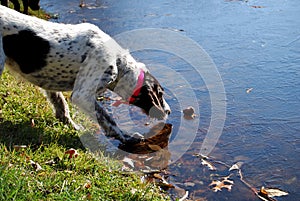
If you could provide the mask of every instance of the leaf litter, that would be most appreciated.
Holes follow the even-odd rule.
[[[254,187],[245,180],[241,168],[243,164],[244,163],[240,161],[232,165],[231,166],[224,162],[215,160],[212,159],[207,156],[204,156],[200,154],[195,154],[195,156],[200,158],[201,162],[202,165],[207,167],[210,171],[216,171],[217,169],[214,164],[220,164],[224,165],[228,168],[228,172],[231,172],[228,176],[223,176],[215,175],[219,177],[216,179],[212,180],[209,186],[213,192],[218,192],[223,190],[221,189],[226,189],[229,191],[231,191],[235,182],[231,179],[230,179],[233,175],[232,171],[233,172],[236,171],[238,177],[241,182],[246,186],[260,199],[264,201],[276,201],[275,197],[287,196],[288,192],[282,190],[277,188],[266,188],[263,186],[259,189],[258,189]]]

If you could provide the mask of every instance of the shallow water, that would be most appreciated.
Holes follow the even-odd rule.
[[[298,2],[285,0],[275,1],[219,1],[215,0],[207,1],[140,1],[136,0],[86,1],[86,8],[79,8],[79,1],[66,0],[62,1],[47,1],[41,1],[43,8],[59,17],[55,21],[68,23],[89,22],[96,24],[104,31],[113,36],[135,29],[150,28],[158,28],[176,33],[191,39],[200,45],[212,59],[215,64],[224,84],[226,99],[221,101],[226,101],[226,119],[222,134],[216,146],[208,155],[215,161],[221,161],[231,165],[237,162],[243,162],[242,169],[244,178],[254,187],[276,187],[289,192],[288,196],[280,198],[278,200],[299,200],[300,194],[300,135],[300,31],[299,14],[300,6]],[[171,162],[168,168],[172,175],[168,179],[179,187],[189,191],[191,199],[223,200],[258,200],[248,188],[241,182],[234,172],[232,178],[235,182],[230,193],[225,189],[220,192],[214,193],[208,185],[214,179],[219,178],[215,174],[226,176],[230,173],[220,163],[217,171],[209,171],[194,154],[199,152],[208,131],[212,115],[212,92],[213,86],[209,86],[192,65],[176,55],[161,51],[153,50],[144,50],[133,53],[138,60],[148,64],[151,71],[166,86],[167,100],[173,111],[168,120],[174,127],[170,142]],[[184,120],[180,111],[188,105],[194,106],[198,115],[195,120]],[[183,144],[188,148],[180,159],[176,157],[182,153],[178,149]],[[181,195],[181,192],[171,192],[175,195]],[[182,135],[186,136],[187,142],[182,139]],[[183,49],[189,53],[190,48]]]

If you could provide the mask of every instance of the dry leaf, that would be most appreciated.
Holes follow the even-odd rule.
[[[91,201],[92,197],[91,193],[87,193],[86,197],[89,201],[90,199]]]
[[[31,160],[30,159],[30,163],[35,170],[35,171],[39,171],[44,169],[37,163]]]
[[[264,188],[264,190],[268,193],[269,197],[277,197],[284,196],[288,195],[288,192],[283,191],[279,189],[273,188],[275,189],[268,188]]]
[[[246,91],[247,94],[251,93],[253,89],[254,88],[248,88]]]
[[[86,189],[89,189],[91,186],[91,182],[89,180],[82,186]]]
[[[238,162],[236,163],[229,168],[229,171],[235,170],[239,170],[241,167],[243,163],[244,162]]]
[[[31,127],[34,127],[35,126],[35,122],[34,119],[31,119]]]
[[[154,178],[158,179],[163,180],[162,176],[159,174],[158,173],[154,173],[153,176]]]
[[[268,201],[274,201],[273,197],[277,197],[284,196],[288,195],[288,193],[279,189],[275,189],[274,187],[274,189],[261,187],[261,188],[257,194],[257,195],[261,200]]]
[[[232,186],[234,183],[231,179],[230,181],[229,178],[231,176],[226,176],[228,177],[224,177],[223,176],[222,181],[216,180],[212,181],[210,185],[209,183],[209,186],[215,186],[211,189],[215,192],[222,191],[222,188],[226,188],[229,192],[230,190],[231,192]]]
[[[64,153],[66,154],[70,154],[69,155],[70,160],[72,158],[77,158],[79,154],[77,151],[78,150],[76,150],[72,148],[68,150]]]
[[[20,149],[24,149],[28,147],[25,145],[14,145],[13,148],[17,151],[19,151]]]
[[[216,169],[211,163],[207,161],[202,158],[201,160],[201,164],[208,167],[210,170],[216,170]]]
[[[209,186],[215,186],[211,189],[215,192],[220,191],[223,191],[221,189],[223,185],[224,184],[220,181],[216,180],[217,181],[212,181],[210,185],[209,183]]]
[[[172,189],[176,187],[172,184],[163,182],[159,182],[158,185],[164,190],[168,190],[172,188]]]
[[[126,157],[123,158],[125,159],[121,160],[129,165],[133,168],[135,167],[133,159]]]

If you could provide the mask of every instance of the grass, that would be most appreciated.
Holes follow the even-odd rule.
[[[0,81],[0,183],[0,200],[163,200],[167,199],[160,192],[158,188],[152,184],[144,184],[140,182],[139,175],[132,173],[125,173],[120,171],[122,165],[118,162],[99,154],[98,159],[87,151],[82,145],[77,132],[72,128],[59,122],[54,116],[51,107],[39,89],[25,82],[20,81],[11,76],[6,70]],[[69,158],[65,152],[71,148],[75,149],[80,153],[77,158]],[[38,164],[43,168],[37,172],[33,162]],[[19,145],[27,145],[24,149]]]
[[[97,157],[89,152],[82,144],[79,137],[79,133],[72,128],[59,122],[54,116],[52,109],[45,97],[40,91],[40,89],[30,84],[19,79],[14,78],[8,71],[4,71],[0,80],[0,200],[95,200],[166,200],[167,198],[158,187],[153,184],[141,182],[138,174],[132,173],[125,173],[121,171],[121,163],[104,156],[100,152]],[[69,155],[64,153],[71,148],[75,149],[80,153],[78,157],[69,158]]]

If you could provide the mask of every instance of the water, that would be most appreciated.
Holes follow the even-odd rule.
[[[242,169],[244,178],[255,188],[263,186],[279,188],[288,191],[290,195],[277,199],[282,200],[299,200],[300,194],[300,136],[300,39],[299,4],[296,0],[262,1],[220,1],[214,0],[202,1],[142,1],[134,0],[86,1],[87,8],[79,8],[79,1],[45,1],[41,2],[43,8],[52,13],[58,14],[59,18],[53,21],[69,23],[90,22],[96,24],[104,31],[113,36],[131,30],[145,28],[160,28],[172,31],[187,37],[200,44],[213,60],[222,78],[226,94],[227,114],[224,128],[217,145],[209,156],[215,161],[221,161],[231,165],[239,161],[243,162]],[[182,119],[179,109],[180,100],[173,98],[189,88],[195,94],[200,113],[200,123],[196,125],[197,129],[197,135],[192,145],[181,158],[174,163],[170,164],[168,170],[174,175],[168,179],[180,188],[190,191],[190,199],[225,200],[258,200],[250,190],[241,182],[234,172],[232,178],[235,182],[230,193],[225,189],[217,193],[212,192],[208,185],[214,177],[213,173],[225,176],[229,174],[224,166],[219,165],[217,172],[210,171],[202,165],[200,159],[192,155],[199,151],[208,129],[211,117],[211,99],[208,88],[201,77],[197,76],[188,63],[173,55],[158,51],[141,51],[133,54],[137,59],[148,64],[157,64],[170,67],[182,77],[188,81],[189,86],[183,82],[179,84],[175,93],[169,86],[167,99],[173,110],[170,120],[174,127],[174,135],[178,132],[181,122],[187,136],[191,125],[196,126]],[[158,79],[166,83],[178,84],[175,80],[171,80],[167,71],[161,72],[154,68],[153,72]],[[175,196],[183,193],[171,191]],[[171,141],[176,137],[172,136]]]

